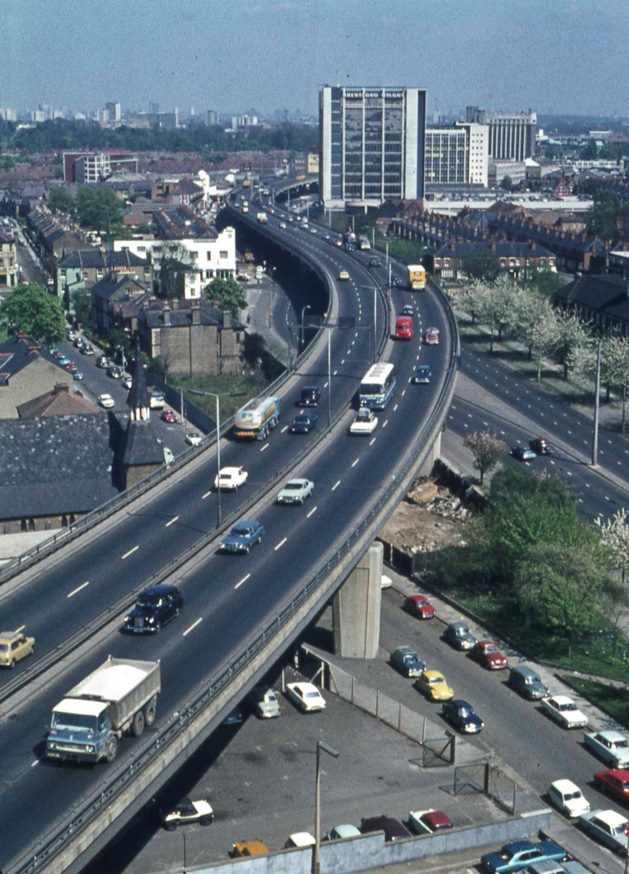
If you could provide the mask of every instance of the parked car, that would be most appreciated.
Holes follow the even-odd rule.
[[[298,406],[305,407],[316,407],[320,401],[321,393],[320,387],[315,385],[308,385],[310,386],[305,386],[301,389],[300,398],[298,402]]]
[[[146,588],[138,595],[135,605],[125,619],[124,630],[133,633],[156,633],[160,631],[163,625],[178,615],[183,607],[183,598],[176,586],[169,584],[157,584]]]
[[[221,542],[219,548],[221,552],[248,554],[253,546],[261,542],[264,531],[263,525],[257,519],[244,519],[233,526],[230,532]]]
[[[115,402],[110,393],[103,393],[98,396],[98,402],[100,406],[106,409],[110,409],[115,406]]]
[[[424,671],[420,677],[415,681],[415,685],[418,690],[426,695],[431,701],[446,701],[454,697],[454,691],[449,687],[443,674],[436,670],[431,669]]]
[[[623,734],[617,731],[611,730],[599,731],[601,732],[586,733],[584,736],[584,743],[595,755],[611,768],[623,768],[629,765],[629,742]]]
[[[224,719],[222,724],[226,726],[230,726],[239,725],[243,724],[245,719],[245,714],[243,708],[239,705],[231,710]]]
[[[381,259],[375,256],[371,256],[368,262],[370,267],[377,268],[381,266]]]
[[[119,367],[115,365],[111,365],[106,369],[106,373],[110,378],[117,379],[121,379],[123,375],[123,370]]]
[[[445,812],[431,808],[424,810],[411,810],[409,813],[409,824],[413,832],[420,835],[428,833],[431,834],[448,830],[453,828],[453,822]]]
[[[481,858],[481,869],[489,874],[509,874],[509,872],[521,871],[529,865],[535,862],[548,861],[560,861],[566,858],[566,850],[552,840],[545,840],[535,843],[525,840],[511,842],[503,846],[501,852],[492,852],[484,854]]]
[[[584,727],[588,724],[588,719],[578,708],[576,704],[569,696],[557,695],[545,698],[541,702],[542,708],[547,714],[564,728],[569,729]]]
[[[185,441],[189,446],[195,447],[201,445],[203,439],[202,435],[197,432],[188,432],[185,436]]]
[[[310,832],[297,832],[292,834],[291,834],[284,844],[284,849],[313,847],[315,843],[315,838]]]
[[[460,699],[453,699],[444,703],[442,713],[445,719],[457,730],[463,733],[472,734],[480,732],[484,726],[484,722],[476,713],[471,704],[464,700]]]
[[[571,818],[575,818],[590,811],[590,804],[585,798],[580,788],[569,779],[559,779],[551,783],[547,791],[548,798],[552,805],[565,815]]]
[[[248,481],[248,472],[242,467],[229,466],[220,469],[214,480],[214,487],[223,491],[236,491]]]
[[[70,360],[64,367],[65,370],[70,373],[73,373],[78,370],[78,366],[74,361]]]
[[[233,844],[230,855],[234,858],[259,856],[268,854],[270,852],[268,846],[262,841],[258,839],[254,839],[252,840],[240,841]]]
[[[169,423],[178,423],[178,418],[174,411],[168,409],[163,411],[160,417],[162,421]]]
[[[629,821],[625,816],[612,809],[596,809],[578,817],[577,823],[579,827],[593,838],[617,853],[626,856],[629,840],[627,833]]]
[[[104,354],[98,357],[96,361],[96,366],[100,369],[107,369],[111,364],[111,360]]]
[[[195,800],[188,798],[184,798],[173,808],[169,810],[164,810],[160,812],[160,816],[163,826],[166,830],[175,830],[178,826],[183,824],[198,823],[202,825],[208,825],[212,823],[215,817],[212,807],[208,801],[203,799]]]
[[[13,668],[17,662],[26,657],[33,654],[35,639],[24,634],[23,630],[17,630],[13,631],[0,631],[0,666]]]
[[[511,447],[510,454],[514,459],[522,461],[528,461],[536,459],[536,454],[533,450],[522,444],[516,444]]]
[[[420,619],[432,619],[436,614],[436,610],[425,595],[417,594],[406,597],[404,604],[404,609],[412,615]]]
[[[543,437],[538,436],[529,440],[529,447],[535,454],[542,455],[550,455],[552,452],[552,448],[549,442]]]
[[[435,327],[428,327],[425,332],[424,337],[424,343],[427,345],[439,345],[440,335],[439,329]]]
[[[83,381],[84,377],[84,376],[83,372],[77,369],[72,372],[72,374],[73,380],[78,381]]]
[[[122,387],[128,390],[132,389],[133,380],[131,375],[126,374],[121,378],[121,383]]]
[[[251,690],[247,696],[247,700],[253,712],[260,718],[277,718],[280,714],[280,706],[278,697],[276,693],[271,687],[263,686],[258,686]]]
[[[277,503],[290,505],[293,504],[303,504],[306,499],[312,496],[314,485],[312,481],[302,478],[288,480],[277,496]]]
[[[629,769],[622,769],[618,768],[614,769],[603,770],[595,773],[593,779],[594,786],[600,791],[625,804],[629,804]]]
[[[325,709],[326,702],[318,688],[313,684],[309,682],[294,682],[286,684],[286,693],[290,700],[298,706],[303,712],[315,712]]]
[[[392,652],[390,656],[390,662],[393,667],[406,677],[413,678],[420,677],[426,667],[425,663],[420,659],[418,653],[412,647],[404,645],[399,647]]]
[[[360,832],[365,834],[377,831],[383,831],[385,835],[385,841],[390,842],[411,837],[411,832],[398,819],[384,815],[380,815],[361,819]]]
[[[421,364],[416,367],[415,373],[412,379],[413,384],[430,384],[432,372],[431,370],[431,366],[427,364]]]
[[[84,355],[89,357],[95,355],[94,347],[90,343],[84,342],[80,347],[80,352]]]
[[[327,832],[323,837],[322,841],[339,840],[359,836],[361,835],[360,830],[355,826],[351,824],[338,824]]]
[[[318,417],[311,413],[302,412],[296,415],[288,429],[290,433],[299,434],[306,434],[315,429]]]
[[[470,657],[486,668],[492,670],[498,670],[507,668],[508,664],[508,659],[493,640],[483,640],[476,643],[470,652]]]
[[[458,650],[470,650],[476,645],[476,639],[466,624],[461,621],[457,621],[449,624],[444,633],[444,639]]]
[[[509,686],[514,689],[524,697],[530,700],[539,700],[545,697],[548,693],[548,689],[543,683],[536,671],[529,667],[521,664],[510,669],[509,681]]]

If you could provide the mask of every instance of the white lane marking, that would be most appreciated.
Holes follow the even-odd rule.
[[[179,514],[171,519],[166,523],[165,527],[169,527],[173,524],[179,519]]]
[[[388,424],[388,419],[386,420],[385,421],[382,426],[384,428],[386,428]]]
[[[328,386],[328,382],[326,381],[323,386],[325,388],[329,387]]]
[[[406,389],[405,389],[401,392],[401,396],[405,396],[406,392]]]
[[[317,506],[314,506],[307,514],[306,518],[310,518],[317,510],[318,509]]]
[[[372,437],[369,443],[370,446],[374,444],[376,440],[376,436]]]
[[[40,763],[39,760],[34,760],[36,761],[32,762],[30,767],[34,767]]]
[[[183,632],[182,636],[185,637],[201,623],[203,619],[203,617],[199,617],[199,618]]]
[[[334,377],[335,376],[338,374],[338,370],[334,370],[333,373]]]
[[[251,573],[247,573],[236,585],[235,583],[234,589],[237,589],[249,579],[251,575]]]
[[[341,480],[337,480],[337,482],[332,486],[331,491],[335,491],[336,489],[340,484]]]
[[[89,585],[89,581],[87,581],[77,587],[69,593],[68,592],[67,598],[71,598],[72,597]]]
[[[262,452],[268,449],[269,448],[269,444],[268,443],[261,447],[260,452]]]
[[[358,457],[352,462],[351,467],[354,468],[359,461],[359,457]]]
[[[288,430],[289,425],[285,425],[281,430],[280,433],[283,433]]]
[[[210,490],[202,495],[202,500],[204,500],[212,494],[212,490]]]
[[[285,537],[274,547],[274,551],[276,551],[280,549],[287,541],[287,537]]]
[[[139,550],[139,545],[137,545],[131,549],[126,553],[122,556],[122,560],[124,560],[130,556],[138,550]]]
[[[398,403],[394,403],[396,404],[394,405],[393,410],[394,412],[397,411],[398,407]]]
[[[345,364],[345,359],[344,357],[341,361],[341,366]]]
[[[26,626],[24,625],[23,625],[16,629],[17,633],[19,633],[23,632]]]

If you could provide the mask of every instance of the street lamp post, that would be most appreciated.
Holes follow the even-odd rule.
[[[320,755],[322,751],[334,758],[338,758],[340,753],[322,740],[318,740],[316,750],[315,796],[315,842],[313,850],[312,865],[312,874],[320,874],[320,845],[321,841],[320,824]]]
[[[305,312],[312,309],[310,305],[305,305],[301,310],[300,333],[300,349],[303,349],[304,343],[304,330],[305,332],[304,320]]]

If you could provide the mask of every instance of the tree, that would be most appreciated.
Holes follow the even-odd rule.
[[[511,191],[513,188],[513,184],[512,177],[507,174],[503,178],[500,184],[501,188],[506,191]]]
[[[70,303],[76,322],[84,326],[91,318],[91,296],[89,292],[82,289],[73,289],[70,293]]]
[[[489,344],[490,353],[493,349],[495,334],[501,340],[503,328],[509,323],[514,306],[516,297],[521,293],[521,288],[509,278],[501,277],[492,283],[481,283],[477,289],[478,299],[478,315],[480,322],[488,326],[490,331]]]
[[[78,218],[81,225],[96,230],[111,232],[112,228],[121,222],[122,214],[122,204],[113,190],[107,187],[86,185],[79,189],[76,199],[76,209]]]
[[[606,588],[606,573],[590,550],[578,546],[544,542],[530,545],[516,564],[513,576],[515,590],[520,606],[528,620],[539,628],[545,628],[565,638],[568,643],[568,653],[570,656],[573,644],[580,636],[590,633],[601,625],[602,613],[595,607]]]
[[[63,213],[72,216],[75,214],[75,202],[74,198],[69,190],[61,186],[56,186],[52,188],[48,197],[48,207],[54,213]]]
[[[566,310],[555,310],[557,334],[556,355],[563,368],[564,381],[568,379],[568,372],[573,362],[586,348],[591,339],[586,323],[578,315]]]
[[[537,382],[541,381],[542,364],[544,356],[548,355],[557,347],[559,340],[558,324],[555,310],[549,300],[529,290],[525,290],[518,300],[518,304],[513,313],[513,326],[517,326],[518,335],[528,346],[530,356],[535,355],[537,375]]]
[[[238,310],[245,308],[247,305],[247,298],[240,284],[234,279],[230,277],[226,279],[216,278],[206,287],[205,291],[207,299],[215,306],[219,309],[231,311],[233,315],[237,315]]]
[[[538,293],[550,298],[566,283],[559,274],[549,269],[542,269],[536,271],[526,279],[525,285]]]
[[[484,250],[479,250],[468,255],[463,256],[461,260],[461,268],[467,277],[485,282],[492,282],[497,278],[500,268],[500,263],[496,253],[489,249]]]
[[[594,522],[599,529],[602,544],[609,557],[610,565],[620,571],[623,585],[625,583],[629,569],[629,514],[626,509],[620,508],[612,518],[605,520],[600,516]]]
[[[488,432],[475,432],[465,437],[464,444],[472,453],[474,458],[473,467],[479,471],[480,479],[481,486],[484,480],[484,474],[489,471],[494,467],[505,450],[505,444],[495,435]]]
[[[63,310],[57,298],[38,285],[30,284],[19,284],[11,293],[6,295],[0,311],[0,322],[16,333],[23,333],[45,346],[51,346],[63,339],[65,335],[66,322]]]

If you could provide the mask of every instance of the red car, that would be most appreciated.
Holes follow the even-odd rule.
[[[505,669],[508,665],[508,659],[493,640],[482,640],[477,642],[470,652],[472,658],[488,669],[493,670]]]
[[[70,362],[66,364],[64,369],[69,373],[73,373],[78,370],[78,367],[76,363],[72,361],[70,361]]]
[[[176,414],[171,410],[164,410],[161,416],[162,420],[168,423],[177,423],[178,420]]]
[[[593,781],[596,788],[600,791],[608,794],[614,798],[623,802],[629,805],[629,769],[611,769],[598,772],[594,774]]]
[[[435,327],[428,327],[425,332],[424,339],[425,344],[430,345],[439,345],[440,334],[439,329]]]
[[[423,594],[415,594],[406,598],[404,605],[405,610],[420,619],[430,619],[434,617],[436,613],[436,609]]]

